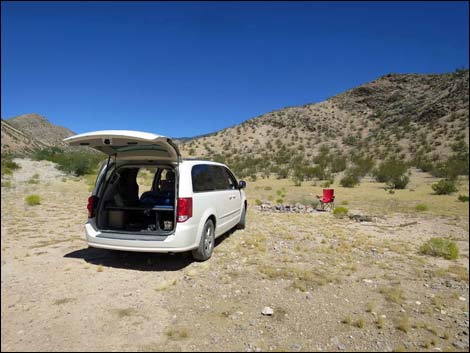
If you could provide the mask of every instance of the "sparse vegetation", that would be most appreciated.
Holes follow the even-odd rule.
[[[408,316],[407,315],[403,315],[398,319],[396,327],[397,329],[406,333],[410,330],[410,321]]]
[[[79,176],[96,173],[99,163],[105,159],[105,155],[97,153],[81,151],[66,152],[57,147],[53,147],[36,151],[32,157],[36,160],[48,160],[58,164],[60,170]]]
[[[459,195],[458,197],[458,201],[463,202],[469,202],[469,196],[467,195]]]
[[[183,339],[188,338],[189,334],[188,330],[186,328],[180,327],[174,327],[167,329],[165,333],[168,338],[174,340],[179,340]]]
[[[348,187],[351,188],[359,184],[360,182],[359,177],[352,171],[347,171],[345,176],[340,180],[340,185],[344,187]]]
[[[457,188],[454,181],[446,179],[443,179],[438,182],[432,185],[432,188],[437,195],[445,195],[450,194],[457,191]]]
[[[20,168],[20,167],[17,163],[12,160],[12,156],[11,155],[2,153],[1,158],[1,176],[14,174],[13,173],[14,171]]]
[[[26,203],[31,206],[35,206],[40,204],[40,196],[35,194],[31,195],[30,195],[25,198]]]
[[[354,322],[354,326],[356,326],[358,328],[364,328],[365,324],[365,323],[364,319],[360,318],[358,319]]]
[[[348,208],[341,206],[337,207],[333,210],[333,215],[338,218],[343,218],[347,216],[349,211]]]
[[[375,170],[374,175],[377,181],[386,183],[389,188],[394,189],[402,189],[406,188],[407,184],[409,183],[409,179],[408,175],[406,175],[408,168],[406,164],[396,159],[389,159],[380,164],[378,168]]]
[[[429,210],[429,207],[425,204],[418,204],[418,206],[417,204],[415,208],[416,210],[416,211],[420,212],[424,212]]]
[[[29,179],[28,179],[27,183],[30,184],[38,184],[39,182],[39,174],[35,173],[37,174],[35,174]]]
[[[387,300],[393,303],[397,304],[401,304],[405,301],[405,297],[404,293],[402,289],[396,286],[392,286],[390,287],[384,286],[379,289],[379,292],[384,295]]]
[[[457,259],[459,254],[458,248],[455,242],[451,240],[443,238],[432,238],[427,241],[421,246],[419,250],[421,254],[439,257],[442,257],[449,260]]]

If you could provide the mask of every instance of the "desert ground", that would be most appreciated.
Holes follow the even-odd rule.
[[[283,213],[261,211],[256,204],[264,200],[275,200],[282,194],[285,203],[306,202],[322,192],[320,183],[305,182],[298,188],[290,180],[262,179],[247,183],[249,210],[246,229],[231,232],[218,239],[212,258],[204,263],[194,262],[189,254],[153,254],[118,252],[88,248],[85,242],[83,225],[86,221],[86,202],[90,193],[86,178],[72,177],[59,172],[51,162],[15,159],[21,167],[1,185],[1,351],[234,351],[467,351],[469,346],[468,304],[469,298],[469,219],[468,202],[457,201],[458,194],[468,195],[468,179],[461,180],[459,193],[450,195],[432,195],[431,184],[437,180],[426,174],[413,171],[409,188],[389,193],[382,184],[365,180],[357,188],[347,189],[333,184],[338,204],[373,218],[370,222],[358,222],[348,218],[336,218],[331,212]],[[420,254],[419,247],[433,236],[451,239],[458,245],[459,257],[454,260]],[[25,204],[25,197],[37,193],[41,199],[39,206]],[[264,307],[273,308],[273,315],[262,315]],[[420,212],[415,209],[418,204],[426,205],[427,210]]]

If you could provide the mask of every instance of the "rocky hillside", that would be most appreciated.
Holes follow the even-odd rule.
[[[27,154],[36,149],[52,146],[68,147],[62,140],[67,137],[74,135],[74,132],[64,127],[55,125],[51,123],[43,116],[34,114],[26,114],[1,121],[1,153],[9,152],[17,154]]]
[[[312,161],[322,145],[335,153],[347,155],[354,151],[380,160],[394,155],[406,160],[418,157],[439,160],[451,154],[456,143],[469,142],[469,70],[458,70],[454,73],[425,75],[419,74],[389,74],[321,102],[302,106],[281,109],[250,119],[239,125],[225,129],[211,135],[184,142],[180,147],[185,156],[212,157],[217,154],[224,159],[239,156],[263,157],[269,159],[271,164],[279,160],[291,158],[296,155],[301,155],[307,162]]]

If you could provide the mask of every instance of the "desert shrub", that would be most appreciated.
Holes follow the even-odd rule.
[[[340,206],[338,207],[336,207],[333,211],[333,215],[338,218],[342,218],[348,215],[348,208]]]
[[[36,151],[33,155],[33,159],[38,160],[48,160],[58,164],[58,168],[63,171],[77,176],[81,176],[87,174],[92,174],[98,167],[99,163],[103,161],[105,158],[104,154],[100,154],[86,151],[64,151],[57,147],[53,147]]]
[[[351,188],[359,184],[360,183],[359,176],[355,174],[351,171],[348,171],[344,177],[340,180],[340,185],[344,187],[351,187]]]
[[[364,177],[366,175],[372,170],[375,164],[374,160],[370,157],[361,157],[355,156],[351,158],[354,164],[354,165],[353,169],[355,174],[360,177]]]
[[[347,159],[343,156],[338,156],[336,157],[335,157],[331,160],[330,167],[332,173],[337,173],[345,170],[347,165],[346,160]]]
[[[445,195],[450,194],[457,191],[457,188],[454,181],[449,179],[442,179],[436,183],[431,186],[435,193],[435,194],[440,195]]]
[[[271,186],[267,186],[263,188],[265,189],[264,190],[268,191],[273,189],[272,188]]]
[[[387,183],[387,186],[392,189],[405,189],[408,183],[409,183],[409,179],[408,175],[401,175],[399,176],[395,176],[390,179]]]
[[[7,154],[2,154],[1,159],[1,176],[7,175],[11,175],[12,174],[14,170],[21,168],[18,164],[13,161],[11,156]]]
[[[455,242],[451,240],[442,238],[432,238],[423,244],[422,244],[419,250],[420,253],[423,254],[438,257],[442,257],[449,260],[456,259],[458,258],[459,252],[457,246]]]
[[[30,195],[25,198],[26,203],[31,206],[39,205],[40,203],[40,196],[35,194],[31,195]]]
[[[415,211],[422,212],[427,211],[429,209],[427,205],[423,204],[419,204],[417,205],[416,205],[415,209],[417,210]]]
[[[284,200],[282,199],[284,198],[278,198],[277,200],[276,198],[276,203],[281,204],[282,204]]]
[[[469,196],[463,195],[459,195],[458,198],[459,201],[464,202],[469,202]]]
[[[262,201],[258,199],[256,199],[255,202],[256,205],[260,206],[262,203]]]
[[[404,189],[409,182],[409,178],[406,174],[408,167],[404,162],[394,159],[390,159],[381,163],[378,168],[375,169],[374,174],[377,181],[387,183],[388,187],[395,189]]]
[[[12,185],[10,180],[5,180],[7,181],[1,181],[1,187],[3,187],[10,188]]]
[[[284,168],[279,168],[276,173],[277,175],[277,179],[286,179],[288,176],[288,169]]]
[[[321,202],[317,199],[314,199],[310,201],[310,204],[312,208],[316,209],[320,203]]]
[[[433,165],[431,170],[431,174],[436,177],[449,179],[454,180],[460,175],[469,175],[469,157],[468,148],[464,141],[459,142],[452,145],[452,147],[454,154],[449,157],[444,161],[437,162]]]

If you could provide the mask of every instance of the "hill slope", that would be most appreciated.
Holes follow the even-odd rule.
[[[38,148],[42,148],[52,146],[56,146],[64,148],[68,146],[62,140],[67,137],[74,135],[74,132],[64,127],[55,125],[51,123],[43,116],[34,113],[32,114],[27,114],[4,120],[2,118],[1,131],[1,135],[2,139],[1,148],[2,153],[9,152],[19,154],[27,154]]]
[[[460,141],[468,144],[469,134],[469,70],[460,70],[454,73],[425,75],[415,74],[390,74],[330,98],[323,102],[281,109],[250,119],[239,125],[222,130],[209,136],[199,138],[185,142],[180,147],[184,156],[198,156],[212,158],[218,154],[217,158],[223,160],[234,158],[240,160],[243,156],[262,157],[271,161],[263,168],[287,162],[296,155],[301,156],[305,163],[312,163],[321,146],[337,154],[349,155],[353,153],[380,159],[395,156],[409,160],[417,157],[432,160],[439,160],[453,154],[453,146]]]

